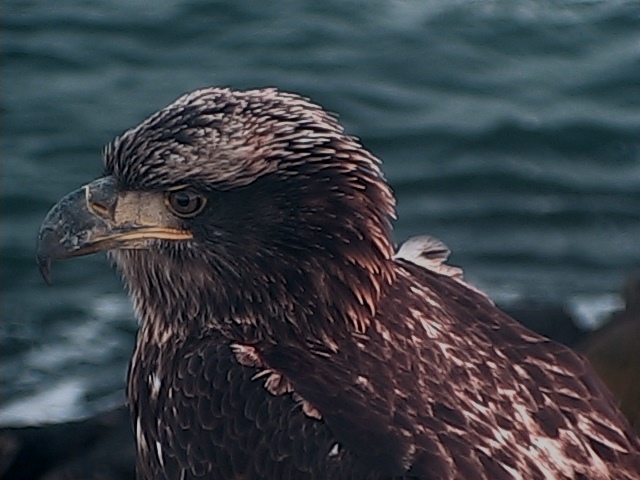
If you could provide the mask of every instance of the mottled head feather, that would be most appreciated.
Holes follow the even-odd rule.
[[[317,105],[302,97],[272,89],[241,91],[219,88],[205,88],[186,94],[113,141],[105,150],[105,164],[107,173],[116,175],[124,187],[149,190],[174,186],[176,182],[190,183],[223,190],[248,185],[264,175],[278,171],[286,175],[302,175],[306,173],[301,167],[305,165],[318,170],[336,168],[346,173],[360,169],[353,179],[363,173],[375,182],[381,175],[378,159],[363,149],[355,138],[347,135],[335,117]],[[392,214],[393,203],[388,193],[389,204],[379,206]]]
[[[208,194],[211,207],[186,225],[197,237],[190,245],[161,244],[154,252],[119,252],[114,255],[144,313],[149,316],[149,305],[141,305],[150,290],[163,287],[159,283],[143,285],[144,279],[162,278],[164,271],[174,266],[191,273],[187,283],[172,277],[170,287],[199,305],[217,305],[210,317],[242,324],[244,318],[256,319],[256,309],[263,313],[269,304],[274,324],[285,318],[297,329],[308,323],[316,336],[324,336],[317,324],[343,319],[359,332],[375,310],[382,285],[391,281],[393,248],[390,236],[390,220],[394,215],[394,198],[380,171],[380,161],[344,130],[335,117],[307,99],[273,89],[238,91],[208,87],[183,96],[112,142],[104,152],[106,174],[113,175],[124,190],[161,191],[186,184]],[[172,305],[156,305],[164,310]]]

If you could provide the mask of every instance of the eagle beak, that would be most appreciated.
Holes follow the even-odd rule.
[[[69,194],[61,200],[49,211],[40,228],[37,240],[37,258],[40,271],[46,282],[50,284],[50,269],[53,260],[81,256],[101,251],[121,249],[147,249],[151,239],[168,240],[188,240],[193,238],[190,232],[179,227],[175,218],[167,211],[163,194],[154,192],[119,191],[113,177],[108,176],[96,180]]]

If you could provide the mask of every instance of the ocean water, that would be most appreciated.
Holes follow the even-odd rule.
[[[53,286],[46,286],[35,268],[35,235],[46,212],[61,196],[101,174],[101,147],[114,137],[185,92],[207,85],[246,87],[275,86],[306,95],[340,115],[342,122],[384,161],[384,170],[398,197],[397,241],[428,231],[453,249],[452,262],[464,268],[468,278],[502,304],[529,299],[571,306],[577,311],[595,312],[615,306],[618,286],[627,273],[640,268],[640,1],[499,0],[225,1],[156,2],[151,0],[32,0],[3,1],[1,173],[2,319],[0,337],[0,424],[13,424],[78,418],[122,401],[125,371],[137,326],[120,282],[102,255],[70,260],[55,265]]]

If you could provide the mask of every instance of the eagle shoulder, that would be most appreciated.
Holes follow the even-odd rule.
[[[619,478],[634,478],[630,472],[638,471],[638,442],[627,427],[621,424],[614,403],[585,360],[567,348],[527,330],[458,279],[397,258],[397,279],[380,302],[379,309],[364,333],[335,341],[337,348],[319,352],[296,343],[275,343],[258,347],[263,364],[283,377],[294,394],[316,409],[338,443],[384,475],[450,479],[473,473],[474,478],[510,478],[518,472],[528,478],[572,477],[581,474],[589,478],[610,478],[608,463],[614,461],[622,467]]]

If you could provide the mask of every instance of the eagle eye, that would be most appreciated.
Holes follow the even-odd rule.
[[[167,192],[166,203],[171,212],[180,217],[185,218],[193,217],[202,211],[206,203],[206,197],[190,189],[183,189],[181,190]]]

